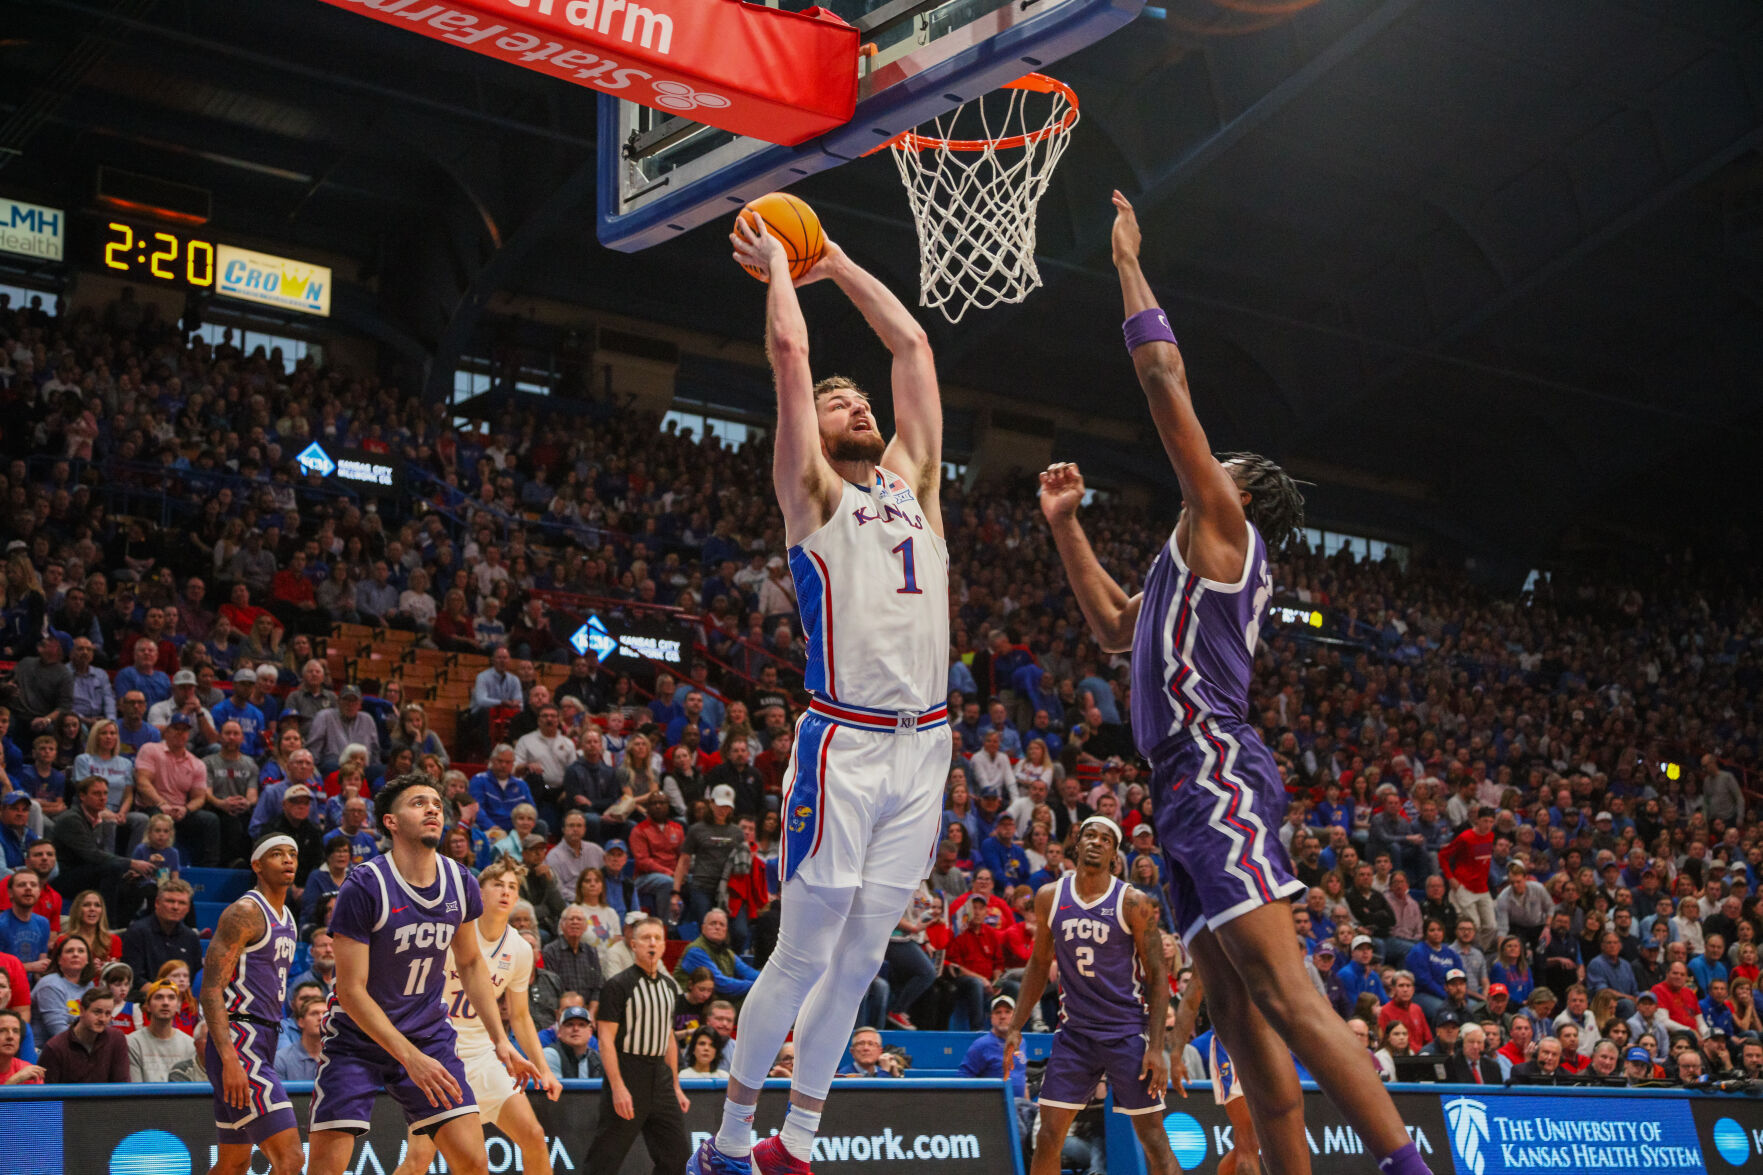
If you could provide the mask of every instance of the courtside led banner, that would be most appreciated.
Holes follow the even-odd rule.
[[[222,244],[217,247],[214,292],[230,298],[252,302],[280,309],[322,316],[329,316],[331,300],[331,270],[326,267]]]
[[[11,1087],[0,1100],[0,1120],[6,1124],[7,1147],[0,1155],[0,1175],[97,1175],[126,1172],[178,1175],[206,1172],[217,1159],[210,1088],[205,1084],[122,1086],[69,1087],[96,1096],[53,1097],[54,1087]],[[827,1106],[814,1157],[815,1175],[1009,1175],[1020,1170],[1012,1138],[1013,1116],[999,1082],[939,1080],[840,1080]],[[602,1107],[599,1083],[570,1081],[557,1104],[535,1095],[530,1099],[547,1137],[552,1168],[558,1175],[648,1175],[655,1168],[640,1140],[617,1171],[591,1171],[585,1160]],[[392,1175],[407,1146],[403,1115],[388,1097],[378,1097],[373,1106],[369,1131],[356,1146],[349,1172]],[[684,1119],[693,1150],[720,1127],[725,1083],[685,1082],[691,1105]],[[510,1175],[521,1170],[518,1152],[494,1127],[485,1129],[490,1175]],[[782,1083],[770,1083],[754,1124],[762,1138],[780,1129],[787,1097]],[[290,1083],[290,1096],[303,1136],[308,1120],[310,1083]]]
[[[562,80],[729,131],[784,145],[798,144],[848,122],[855,111],[859,32],[832,13],[814,7],[800,13],[732,0],[327,0],[333,6]]]

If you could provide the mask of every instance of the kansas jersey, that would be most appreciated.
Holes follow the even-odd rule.
[[[824,525],[790,549],[789,560],[808,646],[806,688],[832,700],[882,710],[923,712],[945,703],[949,640],[948,554],[944,539],[934,533],[909,485],[900,477],[877,466],[874,483],[862,487],[843,481],[838,505]]]
[[[421,890],[401,876],[390,854],[353,866],[339,889],[330,924],[330,932],[366,944],[370,949],[367,994],[404,1036],[417,1038],[445,1021],[447,1012],[442,1000],[453,937],[462,924],[476,920],[482,913],[482,895],[475,879],[454,861],[438,855],[436,884]],[[333,996],[327,1031],[366,1037]]]
[[[1146,759],[1176,737],[1193,738],[1191,730],[1214,718],[1244,724],[1248,719],[1248,695],[1254,651],[1273,586],[1264,543],[1254,526],[1247,523],[1249,543],[1239,579],[1230,584],[1197,577],[1186,565],[1178,550],[1174,531],[1159,552],[1147,577],[1133,641],[1131,718],[1135,742]]]
[[[297,938],[296,921],[292,910],[285,907],[279,916],[262,892],[252,889],[243,898],[257,905],[265,918],[266,929],[259,938],[242,949],[234,974],[223,990],[228,1016],[245,1016],[275,1024],[281,1022],[289,967],[294,957]]]
[[[1062,985],[1059,1030],[1109,1038],[1145,1033],[1149,1019],[1142,970],[1124,908],[1129,886],[1114,877],[1102,896],[1086,902],[1077,895],[1075,874],[1066,874],[1057,881],[1049,926]]]
[[[526,1000],[534,965],[532,946],[514,929],[506,927],[499,940],[491,941],[478,932],[479,945],[497,995],[508,993],[510,999]],[[449,959],[442,1001],[458,1036],[458,1051],[462,1059],[478,1053],[493,1052],[493,1042],[466,993],[456,966]]]

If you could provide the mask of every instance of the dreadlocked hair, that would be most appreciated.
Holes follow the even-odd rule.
[[[1261,534],[1270,552],[1279,552],[1304,524],[1305,500],[1298,486],[1305,483],[1294,480],[1276,463],[1262,455],[1246,452],[1223,452],[1215,455],[1222,464],[1237,464],[1245,472],[1239,486],[1252,497],[1245,511],[1251,522]]]

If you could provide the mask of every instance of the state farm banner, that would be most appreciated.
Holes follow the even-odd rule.
[[[817,6],[798,13],[735,0],[324,0],[331,5],[565,81],[740,134],[783,145],[795,145],[848,122],[855,111],[859,35],[855,27]]]

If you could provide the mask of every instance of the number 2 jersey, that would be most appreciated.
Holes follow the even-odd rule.
[[[1077,894],[1075,874],[1066,874],[1057,882],[1049,928],[1054,941],[1061,988],[1059,1032],[1077,1031],[1096,1038],[1135,1035],[1147,1032],[1148,1014],[1143,971],[1124,908],[1129,887],[1118,878],[1111,878],[1109,888],[1100,896],[1085,903]]]
[[[340,887],[331,917],[330,932],[369,946],[368,996],[387,1016],[395,1028],[413,1042],[427,1036],[449,1019],[442,995],[451,961],[450,946],[459,927],[480,917],[484,903],[476,880],[453,860],[436,855],[437,879],[432,886],[420,889],[401,875],[389,853],[353,867]],[[353,1022],[333,994],[327,1025],[329,1031],[371,1039]]]
[[[492,984],[499,998],[506,992],[510,1000],[526,1000],[534,967],[532,946],[512,927],[506,927],[498,940],[492,941],[477,932],[480,949],[490,974]],[[493,1051],[493,1042],[466,993],[456,965],[449,958],[442,1001],[458,1037],[458,1054],[462,1059]]]

